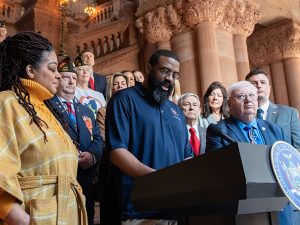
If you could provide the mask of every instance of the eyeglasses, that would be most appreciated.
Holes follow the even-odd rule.
[[[248,94],[239,94],[235,96],[236,99],[241,102],[246,100],[246,98],[252,100],[252,101],[256,99],[257,99],[257,95],[253,93],[249,93],[251,94],[246,95]]]
[[[177,79],[179,78],[179,73],[177,72],[173,72],[169,69],[164,67],[160,68],[159,70],[164,77],[166,77],[172,75],[172,78],[176,80]]]

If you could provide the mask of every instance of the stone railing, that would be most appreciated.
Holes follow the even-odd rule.
[[[119,50],[121,49],[129,46],[128,39],[128,28],[124,31],[122,31],[123,27],[122,29],[115,29],[102,32],[96,35],[93,35],[86,40],[83,41],[81,45],[76,45],[76,50],[77,54],[78,54],[85,50],[89,50],[93,52],[95,56],[95,58],[98,58]]]
[[[114,2],[110,1],[96,7],[96,12],[92,15],[88,21],[85,26],[85,29],[89,29],[100,24],[106,23],[112,21],[114,13],[113,3]]]
[[[21,16],[24,12],[22,11],[24,10],[21,5],[22,1],[14,0],[15,1],[10,1],[10,3],[6,3],[0,4],[0,20],[6,21],[8,23],[15,23]]]

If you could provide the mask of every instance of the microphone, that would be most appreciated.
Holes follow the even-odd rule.
[[[214,124],[210,124],[210,126],[209,127],[212,132],[223,139],[230,143],[234,143],[237,142],[225,133],[219,128]]]

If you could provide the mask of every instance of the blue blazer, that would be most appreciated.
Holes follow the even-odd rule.
[[[97,124],[92,111],[87,107],[81,104],[77,100],[73,100],[76,115],[77,125],[77,130],[73,122],[70,118],[65,108],[57,96],[54,96],[50,101],[53,107],[60,112],[61,112],[65,120],[68,124],[67,132],[75,143],[81,152],[87,151],[91,153],[96,157],[97,161],[101,159],[103,151],[103,141],[100,135],[100,130]],[[86,126],[84,119],[84,115],[85,116],[91,119],[93,127],[92,135]]]
[[[94,80],[95,90],[103,94],[103,95],[106,99],[106,88],[107,84],[106,77],[103,75],[98,74],[94,72],[93,74],[94,78]]]
[[[275,142],[279,140],[286,141],[286,139],[281,128],[276,125],[269,122],[261,119],[257,119],[257,123],[264,140],[267,145],[271,145]],[[236,124],[231,116],[228,118],[220,121],[216,126],[221,129],[224,133],[231,137],[231,138],[237,142],[248,142],[248,141],[243,132]],[[230,144],[230,143],[220,137],[216,136],[214,132],[211,129],[211,125],[207,128],[206,135],[206,152],[207,152],[224,147]]]
[[[298,110],[294,108],[282,105],[275,104],[271,102],[270,101],[269,109],[268,107],[267,121],[274,123],[282,128],[283,131],[288,143],[292,145],[296,148],[300,148],[300,122],[299,117]]]

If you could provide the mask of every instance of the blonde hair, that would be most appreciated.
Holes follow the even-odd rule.
[[[175,80],[174,88],[171,95],[170,94],[169,100],[173,101],[176,104],[178,104],[178,101],[181,95],[181,91],[180,84],[179,80]]]

